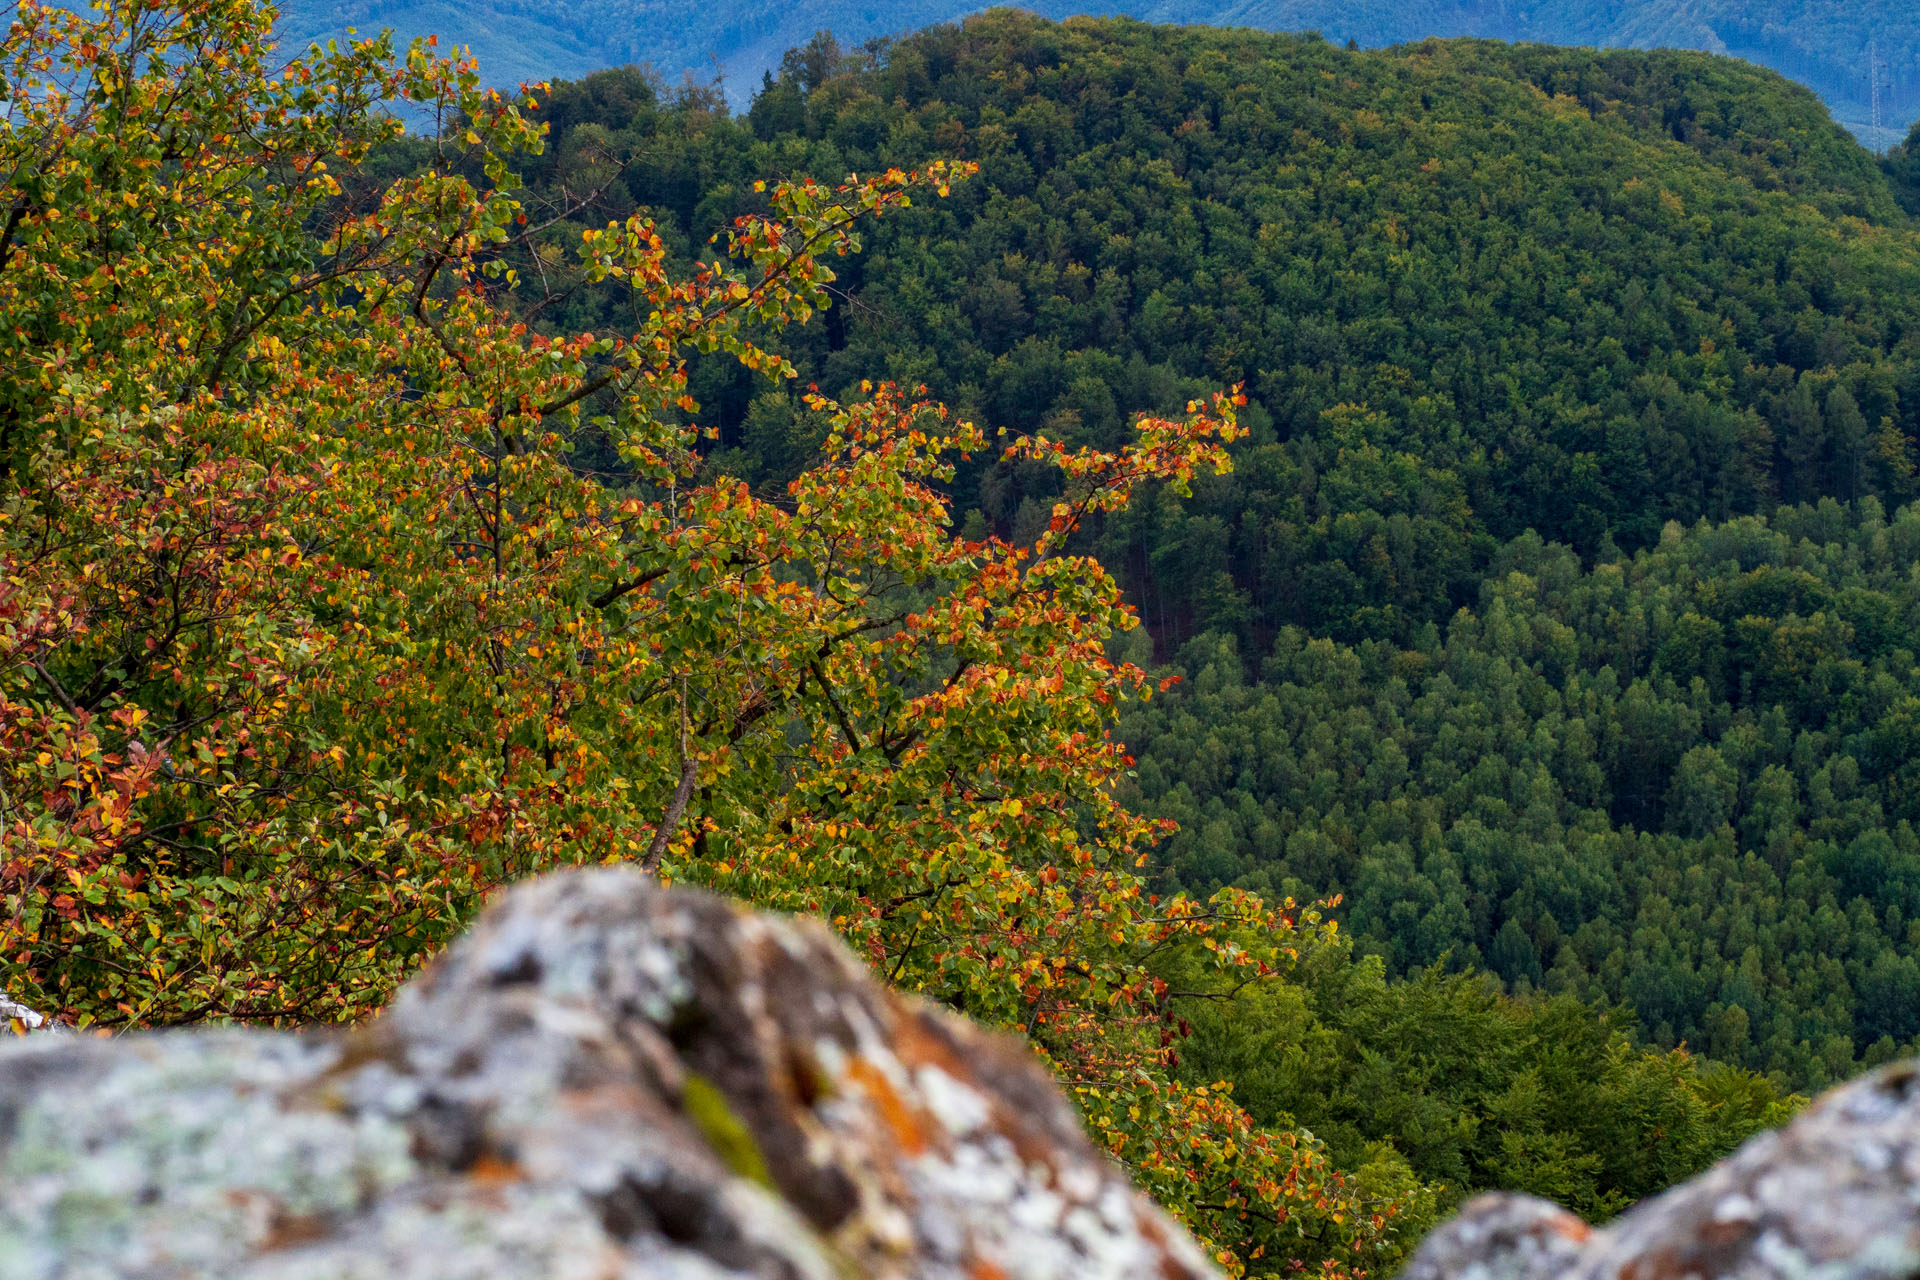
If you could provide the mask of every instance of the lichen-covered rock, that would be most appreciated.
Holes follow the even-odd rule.
[[[1468,1202],[1457,1217],[1431,1236],[1401,1274],[1398,1280],[1536,1280],[1570,1271],[1593,1232],[1584,1221],[1557,1206],[1532,1197],[1500,1193],[1480,1196]]]
[[[1429,1236],[1403,1274],[1409,1280],[1911,1280],[1920,1274],[1920,1063],[1897,1064],[1829,1094],[1782,1130],[1760,1136],[1705,1174],[1639,1206],[1590,1236],[1565,1211],[1525,1197],[1489,1196],[1470,1203],[1459,1217]]]
[[[662,890],[638,871],[610,869],[557,876],[517,888],[371,1026],[349,1034],[175,1033],[106,1040],[31,1037],[0,1048],[0,1279],[247,1277],[251,1280],[666,1280],[737,1276],[808,1280],[851,1278],[1196,1277],[1213,1274],[1199,1249],[1087,1142],[1074,1111],[1024,1047],[882,988],[826,931],[808,922],[760,917],[698,893]]]

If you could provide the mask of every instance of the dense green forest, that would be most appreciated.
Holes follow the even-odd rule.
[[[1920,1031],[1920,837],[1920,675],[1912,644],[1920,614],[1920,507],[1887,520],[1874,498],[1850,512],[1833,502],[1666,535],[1656,548],[1584,568],[1571,552],[1527,535],[1501,551],[1475,606],[1407,646],[1371,641],[1351,646],[1289,630],[1260,659],[1255,683],[1231,636],[1196,639],[1182,656],[1192,680],[1129,721],[1146,806],[1181,820],[1168,863],[1178,880],[1348,895],[1344,919],[1398,973],[1439,965],[1487,967],[1517,988],[1543,988],[1635,1009],[1650,1036],[1817,1087],[1911,1050]]]
[[[1183,823],[1159,872],[1167,888],[1240,884],[1306,897],[1342,894],[1349,928],[1396,975],[1484,967],[1511,986],[1622,1006],[1647,1041],[1711,1051],[1797,1087],[1818,1085],[1911,1044],[1920,1032],[1906,867],[1915,857],[1912,537],[1920,408],[1920,256],[1898,154],[1884,168],[1833,124],[1810,93],[1756,68],[1695,54],[1578,51],[1462,41],[1362,53],[1320,40],[997,14],[853,52],[823,38],[791,53],[743,117],[629,71],[560,87],[548,113],[555,145],[529,171],[535,193],[595,195],[596,214],[656,216],[689,255],[726,218],[752,206],[754,174],[870,171],[940,153],[979,161],[982,173],[947,200],[870,226],[822,325],[792,335],[802,379],[835,390],[878,371],[996,424],[1110,446],[1133,414],[1241,382],[1251,399],[1233,474],[1137,504],[1090,537],[1149,622],[1125,655],[1189,681],[1126,720],[1141,802]],[[805,459],[819,429],[796,401],[715,366],[695,370],[695,391],[723,438],[711,462],[773,492]],[[1045,467],[973,462],[954,481],[969,530],[1028,536],[1045,525],[1059,481]],[[554,321],[591,328],[605,304],[582,288]]]
[[[1916,124],[1904,142],[1890,149],[1882,162],[1895,190],[1896,196],[1910,213],[1920,214],[1920,124]]]
[[[1252,987],[1232,1002],[1201,1005],[1179,1043],[1182,1068],[1194,1083],[1230,1079],[1235,1101],[1265,1123],[1304,1125],[1343,1165],[1390,1185],[1404,1180],[1403,1165],[1427,1184],[1415,1205],[1439,1217],[1476,1189],[1525,1189],[1599,1221],[1703,1169],[1755,1131],[1782,1123],[1799,1100],[1781,1098],[1764,1077],[1679,1052],[1659,1053],[1637,1048],[1624,1028],[1574,997],[1505,997],[1483,976],[1426,971],[1407,980],[1389,980],[1378,957],[1354,963],[1348,950],[1314,955],[1296,981]]]

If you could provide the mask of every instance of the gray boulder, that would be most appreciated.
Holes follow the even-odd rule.
[[[1087,1141],[1075,1112],[1025,1047],[887,990],[819,925],[756,915],[696,892],[662,890],[638,871],[611,869],[559,875],[514,889],[373,1024],[351,1033],[180,1032],[120,1038],[26,1037],[0,1048],[0,1279],[551,1280],[910,1277],[968,1280],[1213,1276],[1197,1246]]]

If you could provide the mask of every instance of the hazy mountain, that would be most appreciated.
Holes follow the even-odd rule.
[[[1024,6],[1054,19],[1088,11],[1120,13],[1153,21],[1321,31],[1330,38],[1373,47],[1435,36],[1475,35],[1563,44],[1642,47],[1671,46],[1731,54],[1781,71],[1813,87],[1848,127],[1867,137],[1873,115],[1869,49],[1876,46],[1880,62],[1882,134],[1867,139],[1879,147],[1896,142],[1920,111],[1920,7],[1885,0],[1500,0],[1037,0]],[[575,77],[601,67],[643,61],[674,79],[690,72],[705,80],[725,69],[730,95],[740,107],[786,50],[829,28],[850,45],[962,16],[983,7],[964,0],[800,0],[776,6],[745,0],[477,0],[461,6],[442,0],[290,0],[283,8],[283,32],[301,44],[353,25],[366,32],[389,25],[405,36],[430,33],[472,46],[489,76],[506,85],[525,79]]]
[[[1354,39],[1363,45],[1390,44],[1436,35],[1477,35],[1560,44],[1688,48],[1728,54],[1774,68],[1815,88],[1840,120],[1859,131],[1872,120],[1871,45],[1882,65],[1880,98],[1884,135],[1870,140],[1882,145],[1897,141],[1905,123],[1920,115],[1920,7],[1889,0],[1439,0],[1160,0],[1141,15],[1159,20],[1290,29],[1319,29],[1334,39]]]

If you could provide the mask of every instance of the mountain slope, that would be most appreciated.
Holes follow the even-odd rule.
[[[1561,44],[1648,48],[1665,46],[1725,53],[1771,67],[1815,88],[1842,121],[1859,130],[1872,118],[1867,48],[1876,39],[1882,63],[1884,132],[1869,139],[1875,146],[1890,146],[1920,110],[1920,9],[1886,0],[1870,3],[1829,0],[1342,0],[1034,0],[1025,7],[1052,19],[1092,10],[1163,22],[1256,27],[1271,31],[1320,30],[1331,38],[1372,47],[1438,36],[1470,35]],[[440,0],[286,0],[282,31],[300,43],[354,24],[366,31],[390,25],[406,36],[430,33],[473,46],[485,71],[504,85],[531,78],[573,78],[599,68],[643,61],[673,79],[688,70],[704,79],[724,67],[738,103],[785,51],[827,28],[850,45],[957,18],[984,7],[965,0],[802,0],[781,6],[726,0],[696,5],[683,0],[488,0],[457,6]]]
[[[645,209],[685,253],[753,203],[752,181],[769,174],[870,172],[958,153],[983,167],[949,199],[874,223],[821,325],[781,335],[805,382],[845,396],[875,372],[930,390],[976,420],[1111,448],[1131,415],[1244,381],[1250,400],[1232,477],[1153,497],[1107,523],[1093,549],[1122,575],[1152,634],[1131,636],[1130,660],[1177,665],[1191,681],[1128,719],[1142,801],[1183,824],[1160,867],[1170,883],[1350,895],[1344,918],[1398,973],[1446,962],[1634,1007],[1649,1038],[1718,1045],[1730,1058],[1814,1085],[1920,1037],[1920,1007],[1904,995],[1920,877],[1911,648],[1916,517],[1892,512],[1920,495],[1920,241],[1887,176],[1802,87],[1740,62],[1681,52],[1586,51],[1461,39],[1354,53],[1320,40],[1120,21],[1051,24],[1005,10],[905,39],[877,58],[798,64],[739,118],[722,118],[619,72],[561,88],[549,113],[555,144],[528,172],[536,196],[591,188],[609,150],[632,161],[601,207],[551,231],[556,256],[591,223]],[[820,428],[796,400],[718,366],[695,369],[694,392],[724,446],[712,463],[776,495]],[[974,461],[955,478],[955,513],[975,537],[1043,528],[1060,489],[1046,469]],[[614,304],[583,290],[564,323],[598,331]]]

